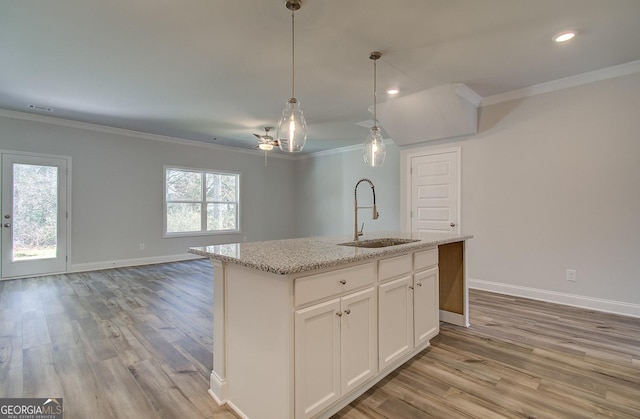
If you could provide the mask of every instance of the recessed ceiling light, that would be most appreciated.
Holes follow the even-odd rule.
[[[572,39],[577,35],[574,31],[567,31],[558,34],[553,37],[553,40],[557,43],[563,43],[568,41]]]
[[[387,90],[387,93],[391,95],[394,95],[399,93],[399,90],[397,89],[391,89]]]

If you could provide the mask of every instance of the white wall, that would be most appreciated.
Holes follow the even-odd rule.
[[[318,153],[312,157],[303,158],[296,162],[297,191],[296,210],[298,214],[298,224],[297,233],[299,237],[326,235],[344,235],[350,238],[353,234],[354,218],[354,187],[361,178],[369,178],[375,186],[376,202],[380,215],[378,220],[372,220],[372,210],[362,209],[358,213],[359,228],[364,221],[365,238],[367,232],[379,231],[400,230],[399,148],[392,143],[386,145],[387,155],[383,166],[374,168],[366,166],[362,160],[362,147],[351,147],[340,152]],[[368,183],[364,182],[358,186],[358,206],[371,206],[372,202],[371,188]]]
[[[250,153],[205,145],[180,144],[152,139],[148,136],[116,130],[100,130],[87,124],[63,125],[13,118],[14,114],[7,112],[0,115],[0,149],[72,156],[72,271],[183,258],[189,246],[242,241],[244,236],[250,241],[295,237],[295,226],[290,222],[295,216],[293,200],[295,162],[289,159],[270,158],[265,168],[262,153]],[[168,165],[241,172],[241,234],[171,238],[162,238],[163,182],[164,178],[163,165]],[[145,243],[146,249],[139,251],[139,243]]]
[[[453,144],[462,146],[462,223],[464,231],[476,236],[467,242],[469,283],[474,287],[640,316],[640,104],[640,75],[634,74],[481,108],[479,134],[469,140],[444,142],[427,148],[447,147]],[[577,282],[566,281],[566,269],[576,269]]]
[[[470,278],[640,305],[640,117],[640,75],[635,74],[482,108],[479,135],[463,145],[463,216],[466,227],[477,237],[469,243]],[[566,269],[577,269],[577,282],[566,281]]]

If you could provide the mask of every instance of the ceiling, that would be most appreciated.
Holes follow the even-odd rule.
[[[253,133],[263,133],[263,126],[275,126],[291,92],[291,17],[282,0],[116,0],[95,2],[84,0],[0,0],[0,108],[74,120],[198,141],[204,141],[250,149],[257,143]],[[401,96],[451,82],[465,83],[482,98],[640,59],[640,0],[305,0],[296,15],[296,95],[308,121],[307,153],[363,143],[369,129],[355,124],[373,119],[368,109],[373,103],[373,66],[368,54],[375,49],[384,53],[378,64],[378,102],[389,100],[385,89],[397,86]],[[578,30],[575,40],[563,45],[552,43],[552,35],[567,29]]]

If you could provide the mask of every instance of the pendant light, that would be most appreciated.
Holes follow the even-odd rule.
[[[295,27],[294,12],[301,8],[301,0],[287,0],[285,5],[287,9],[291,11],[292,27],[292,94],[286,105],[279,122],[278,121],[276,136],[279,142],[279,149],[284,152],[294,153],[302,151],[306,141],[307,133],[306,122],[298,100],[295,97]]]
[[[366,165],[373,167],[382,166],[386,155],[386,148],[383,142],[383,138],[377,125],[377,115],[376,78],[376,61],[382,56],[381,52],[375,51],[370,54],[370,59],[373,60],[374,74],[373,94],[374,102],[374,120],[373,125],[363,147],[363,158]]]

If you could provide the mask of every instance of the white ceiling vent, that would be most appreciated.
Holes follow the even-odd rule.
[[[478,130],[478,107],[482,98],[472,90],[462,83],[452,83],[439,86],[378,104],[378,120],[391,139],[399,146],[442,139],[466,136],[476,134]]]

